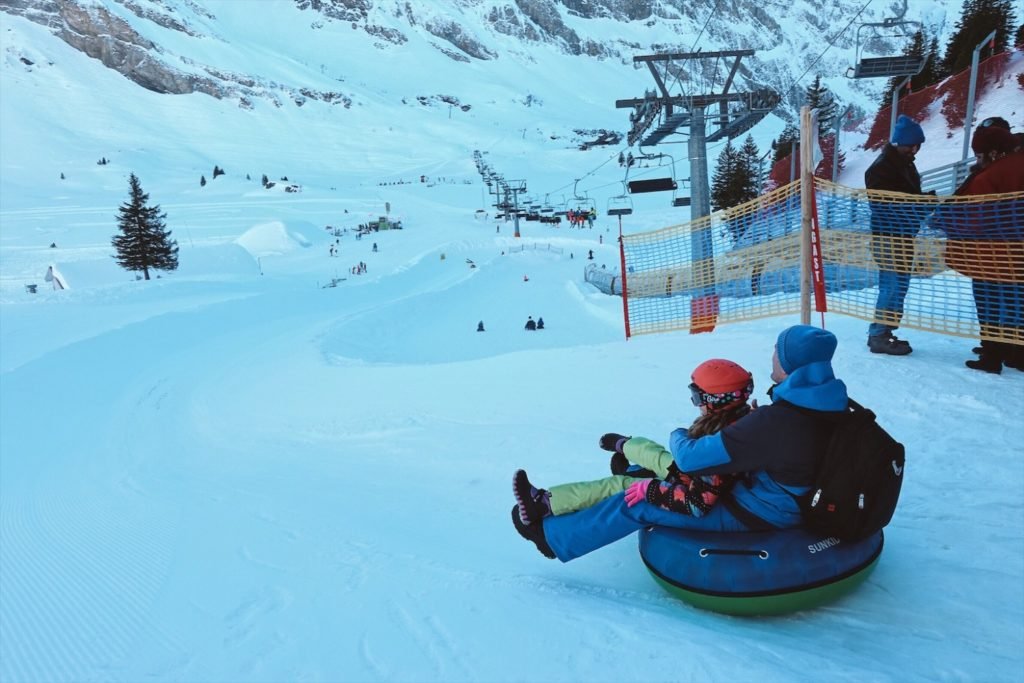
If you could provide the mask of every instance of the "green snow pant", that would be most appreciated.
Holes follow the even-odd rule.
[[[557,485],[549,489],[551,510],[554,515],[561,515],[587,508],[623,491],[635,482],[642,479],[625,475],[613,475],[601,479]],[[664,479],[673,460],[672,455],[661,445],[642,437],[634,437],[627,440],[622,448],[629,462],[655,472],[658,478]]]

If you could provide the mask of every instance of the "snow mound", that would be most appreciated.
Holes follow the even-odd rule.
[[[234,241],[255,257],[260,257],[289,254],[299,249],[306,249],[321,241],[326,239],[324,232],[307,223],[288,223],[281,221],[273,221],[254,225]]]

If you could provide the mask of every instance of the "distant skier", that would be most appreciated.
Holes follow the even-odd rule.
[[[376,242],[374,242],[372,246],[372,250],[374,253],[378,252],[378,246]]]
[[[594,260],[594,257],[593,250],[587,250],[589,251],[588,260]]]
[[[485,330],[484,326],[484,322],[481,320],[478,324],[476,331],[479,332],[484,332]]]
[[[537,328],[537,324],[532,318],[532,316],[528,316],[528,319],[525,325],[525,330],[530,331],[535,331]]]
[[[542,317],[539,317],[537,322],[536,329],[539,330],[543,330],[544,328],[544,322]]]

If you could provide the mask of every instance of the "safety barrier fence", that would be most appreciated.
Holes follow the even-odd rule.
[[[806,179],[785,185],[750,202],[689,223],[622,237],[621,248],[626,336],[675,330],[710,331],[717,325],[798,312],[809,322],[812,294],[816,311],[844,314],[884,324],[933,331],[951,335],[1024,344],[1024,193],[965,197],[909,195],[850,188],[819,179]]]
[[[564,253],[564,249],[561,247],[557,247],[547,243],[540,244],[534,243],[529,244],[515,245],[509,247],[509,253],[517,253],[527,251],[547,251],[560,254]]]

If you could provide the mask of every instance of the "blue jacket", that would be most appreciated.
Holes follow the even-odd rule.
[[[685,428],[676,429],[670,436],[670,451],[676,464],[682,472],[694,475],[745,473],[746,477],[719,500],[750,528],[769,526],[783,529],[801,525],[801,513],[795,496],[805,493],[813,482],[816,467],[829,442],[837,415],[846,409],[848,400],[845,384],[834,377],[829,363],[815,363],[797,369],[773,390],[773,404],[759,408],[716,434],[691,439]]]

